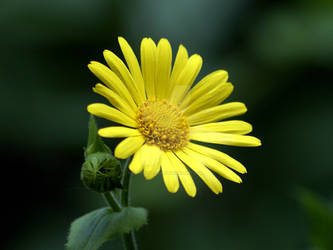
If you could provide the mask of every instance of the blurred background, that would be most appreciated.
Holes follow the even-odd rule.
[[[254,124],[253,135],[261,139],[264,145],[259,148],[219,147],[243,163],[249,169],[241,185],[222,180],[224,193],[216,197],[197,177],[198,194],[194,199],[187,196],[182,189],[176,194],[167,193],[160,175],[151,181],[145,181],[142,175],[133,177],[133,205],[146,207],[149,211],[149,223],[138,232],[139,249],[229,249],[233,250],[328,249],[328,221],[332,221],[332,185],[333,169],[332,160],[333,90],[332,86],[333,54],[333,2],[329,0],[266,1],[242,0],[171,0],[167,1],[145,0],[122,1],[118,0],[59,0],[55,1],[35,0],[2,0],[0,4],[1,54],[0,69],[1,153],[4,184],[2,206],[5,210],[4,218],[7,222],[2,250],[56,250],[63,249],[71,222],[85,213],[105,205],[100,197],[84,188],[79,179],[84,147],[87,139],[88,115],[86,105],[102,99],[90,90],[97,80],[86,68],[90,60],[103,61],[102,50],[109,49],[121,56],[117,36],[125,37],[138,55],[140,42],[143,37],[151,37],[156,41],[163,37],[169,38],[175,52],[182,43],[191,54],[198,53],[204,58],[204,64],[199,78],[217,69],[226,69],[236,89],[228,101],[238,100],[247,103],[249,112],[240,118]],[[121,249],[121,241],[116,238],[102,249]],[[98,119],[99,126],[105,125],[105,121]],[[108,139],[107,144],[112,146],[115,142]]]

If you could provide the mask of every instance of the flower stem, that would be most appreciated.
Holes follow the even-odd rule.
[[[123,188],[121,194],[121,202],[122,206],[127,207],[129,203],[129,197],[130,181],[131,173],[128,167],[129,161],[130,163],[130,158],[129,158],[125,161],[123,171],[122,184]]]
[[[138,250],[138,246],[137,245],[135,236],[135,232],[133,230],[129,233],[125,234],[123,234],[122,238],[124,245],[125,249],[128,250]]]
[[[130,181],[131,173],[128,167],[129,164],[131,160],[131,157],[125,161],[123,168],[123,172],[122,185],[123,187],[121,193],[121,203],[123,207],[127,207],[129,204],[129,199]],[[130,233],[123,234],[122,237],[125,249],[128,250],[138,250],[138,246],[137,246],[135,234],[135,233],[133,229]]]
[[[131,159],[132,158],[128,158],[125,162],[123,168],[122,187],[121,196],[120,194],[121,205],[115,195],[112,191],[103,193],[103,196],[106,201],[111,208],[116,212],[120,212],[122,207],[128,207],[129,203],[129,198],[130,180],[131,174],[128,168],[128,165]],[[133,229],[131,232],[123,234],[122,238],[124,245],[125,250],[138,250],[138,247],[136,242],[135,233]]]
[[[112,192],[106,192],[104,193],[103,194],[103,195],[106,201],[109,205],[115,212],[119,212],[121,209],[121,207],[119,203]]]

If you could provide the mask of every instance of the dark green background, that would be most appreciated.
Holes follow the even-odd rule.
[[[247,0],[177,0],[163,1],[59,0],[55,1],[35,0],[28,1],[2,0],[0,4],[0,48],[1,52],[0,75],[2,177],[5,214],[5,223],[4,250],[58,250],[63,248],[71,221],[89,211],[103,206],[103,200],[97,195],[85,189],[79,180],[80,166],[83,161],[83,147],[86,143],[88,118],[85,105],[102,99],[90,90],[97,80],[86,68],[90,60],[103,61],[102,52],[108,48],[120,56],[117,35],[125,36],[137,54],[141,39],[147,36],[157,40],[163,37],[169,38],[175,52],[181,42],[191,54],[198,53],[204,58],[204,64],[199,78],[217,69],[226,69],[236,90],[228,100],[244,101],[250,110],[241,118],[255,125],[253,135],[262,139],[263,147],[257,148],[220,147],[220,148],[245,164],[249,172],[241,185],[223,180],[224,194],[216,196],[197,178],[198,193],[195,199],[188,197],[182,189],[176,194],[167,193],[160,175],[151,181],[145,181],[141,174],[133,179],[133,204],[149,209],[149,224],[140,230],[137,238],[142,249],[191,249],[254,250],[309,249],[310,244],[306,217],[297,199],[297,187],[306,187],[327,198],[332,198],[333,167],[332,163],[333,91],[332,85],[333,45],[333,2],[328,0],[313,1],[307,0],[274,2]],[[121,241],[115,240],[102,249],[121,249]],[[98,120],[102,127],[106,121]],[[110,146],[115,141],[107,140]]]

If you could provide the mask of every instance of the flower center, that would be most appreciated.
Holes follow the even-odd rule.
[[[154,144],[159,146],[163,150],[176,150],[184,147],[189,140],[188,134],[189,132],[189,126],[187,121],[182,112],[175,106],[169,103],[165,100],[159,101],[161,100],[154,101],[146,100],[138,109],[137,114],[138,128],[139,130],[145,138],[148,144]]]

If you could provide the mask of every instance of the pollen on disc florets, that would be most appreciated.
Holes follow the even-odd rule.
[[[163,150],[175,150],[180,149],[186,145],[189,140],[189,126],[187,121],[182,112],[175,106],[169,103],[165,100],[147,100],[138,108],[137,115],[138,128],[139,130],[145,138],[148,144],[154,144],[159,146]]]

